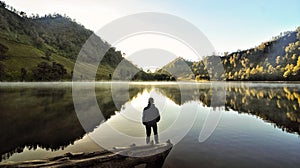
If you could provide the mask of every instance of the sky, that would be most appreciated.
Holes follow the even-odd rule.
[[[20,11],[24,11],[28,14],[35,13],[42,15],[50,13],[56,13],[65,14],[74,19],[79,23],[96,32],[105,25],[121,17],[142,12],[157,12],[171,14],[186,20],[196,26],[208,39],[214,47],[216,53],[231,52],[241,49],[247,49],[258,45],[262,42],[270,40],[274,36],[278,35],[282,32],[286,31],[295,30],[300,24],[300,1],[298,0],[199,0],[139,0],[53,0],[49,1],[35,0],[5,0],[5,2]],[[131,41],[136,41],[130,44],[130,40],[121,42],[123,44],[116,44],[117,48],[126,54],[129,60],[131,55],[134,63],[139,64],[143,59],[138,60],[135,53],[139,52],[138,48],[133,49],[134,44],[139,44],[142,37],[132,37]],[[196,56],[186,49],[178,47],[173,47],[173,51],[169,46],[161,49],[181,57],[191,60],[196,60]],[[153,48],[154,40],[158,38],[149,36],[145,36],[149,44],[148,48]],[[158,41],[170,40],[163,37]],[[145,47],[139,50],[145,50]],[[160,57],[156,56],[157,60]]]

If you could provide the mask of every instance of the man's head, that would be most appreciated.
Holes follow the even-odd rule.
[[[151,96],[148,100],[149,105],[150,104],[153,104],[154,102],[154,100]]]

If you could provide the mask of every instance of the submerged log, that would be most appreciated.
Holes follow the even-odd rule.
[[[102,167],[104,168],[109,167],[118,168],[129,167],[127,168],[145,164],[146,167],[161,167],[163,164],[165,159],[173,146],[168,140],[166,143],[156,144],[151,144],[142,146],[138,146],[132,145],[129,147],[114,148],[113,150],[109,151],[101,151],[86,153],[67,153],[63,155],[43,160],[34,160],[30,161],[16,162],[0,163],[0,167]]]

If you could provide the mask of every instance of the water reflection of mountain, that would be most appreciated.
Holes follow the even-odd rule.
[[[193,84],[189,85],[166,85],[156,86],[155,88],[156,90],[172,100],[172,101],[178,105],[181,105],[190,101],[197,100],[198,100],[200,94],[200,98],[202,94],[204,94],[206,95],[203,95],[203,99],[199,99],[202,101],[206,101],[209,105],[210,103],[210,99],[208,100],[204,99],[209,97],[205,94],[210,94],[209,96],[211,96],[211,85],[209,83],[205,84],[204,84],[199,87],[199,86]]]
[[[71,87],[53,87],[49,87],[9,88],[0,88],[0,135],[1,133],[0,142],[0,154],[3,159],[7,159],[15,153],[19,153],[23,151],[25,147],[31,149],[35,149],[38,147],[48,150],[54,150],[63,149],[77,140],[82,138],[86,133],[79,122],[74,108],[72,96]],[[95,89],[99,107],[101,110],[105,119],[109,118],[121,107],[116,107],[113,102],[109,85]],[[98,119],[91,119],[90,123],[93,128],[90,131],[97,127],[102,121]],[[134,96],[138,93],[139,89],[131,89],[129,93],[130,97]],[[120,100],[124,103],[130,100],[125,98]]]
[[[274,123],[278,127],[287,132],[296,133],[300,135],[300,113],[299,109],[300,105],[300,92],[299,88],[295,87],[270,87],[266,86],[260,87],[252,87],[245,85],[237,87],[233,86],[227,88],[226,107],[234,110],[239,112],[252,114],[257,116],[268,122]]]
[[[14,153],[23,151],[25,147],[32,149],[39,147],[50,150],[55,150],[62,149],[80,139],[85,135],[85,131],[78,120],[74,107],[71,91],[71,87],[54,87],[4,88],[0,88],[0,131],[1,135],[0,140],[0,154],[3,159],[10,157]],[[115,94],[117,101],[112,99],[111,85],[107,84],[96,88],[96,98],[100,109],[105,119],[110,118],[116,111],[120,110],[121,106],[145,90],[149,92],[154,89],[169,98],[177,104],[181,105],[190,101],[199,101],[205,106],[214,108],[224,106],[227,110],[231,109],[240,113],[245,113],[258,116],[267,122],[271,123],[285,131],[300,134],[300,89],[292,86],[286,87],[275,85],[271,87],[267,85],[238,84],[229,84],[225,86],[226,94],[226,99],[213,99],[220,102],[212,101],[213,95],[222,95],[225,91],[216,89],[210,84],[197,85],[197,87],[173,85],[131,85],[128,92],[127,87],[116,87]],[[93,131],[103,120],[100,118],[91,118],[88,132]],[[88,105],[90,98],[88,95],[82,103]],[[86,92],[83,87],[82,92]]]
[[[197,100],[201,101],[204,106],[211,107],[217,107],[224,106],[227,111],[231,109],[240,113],[245,113],[258,116],[265,121],[272,123],[276,126],[287,132],[300,134],[300,89],[294,86],[285,87],[277,86],[275,85],[271,87],[267,85],[253,85],[245,83],[246,84],[228,84],[226,87],[226,92],[222,90],[215,92],[213,87],[208,85],[198,87],[197,91],[193,91],[193,95],[191,90],[188,92],[184,91],[186,95],[190,95],[189,98],[191,98],[181,102],[181,94],[179,88],[167,89],[160,88],[161,92],[177,104],[180,105],[185,103],[191,100]],[[214,103],[212,101],[212,96],[214,92],[217,96],[226,93],[226,100],[221,98],[220,102]]]
[[[38,146],[47,149],[51,149],[55,150],[67,146],[84,135],[85,131],[81,128],[73,109],[73,105],[70,96],[65,89],[49,89],[44,88],[38,89],[19,88],[10,89],[6,88],[1,90],[0,99],[1,118],[0,116],[1,133],[0,144],[0,153],[4,159],[10,157],[13,153],[22,152],[25,147],[32,149],[36,149]]]

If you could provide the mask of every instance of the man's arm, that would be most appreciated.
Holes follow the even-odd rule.
[[[142,121],[143,125],[146,125],[144,112],[146,111],[144,110],[143,109],[142,117]]]
[[[160,120],[160,116],[159,111],[156,107],[157,119],[156,117],[156,122],[159,122]]]

